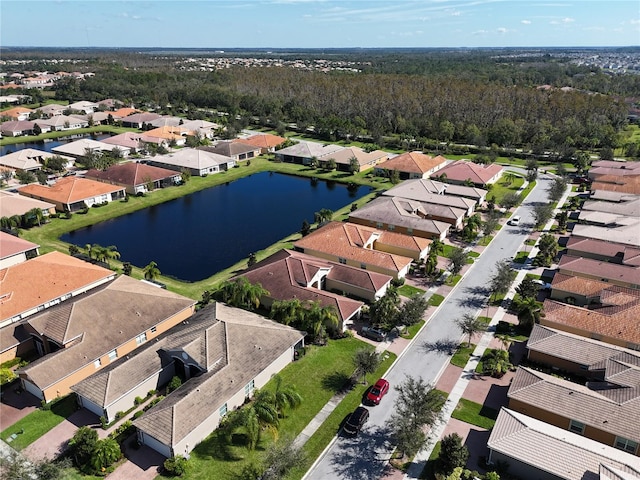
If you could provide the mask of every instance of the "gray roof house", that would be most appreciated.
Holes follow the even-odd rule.
[[[328,155],[334,154],[340,150],[344,149],[344,147],[337,145],[306,141],[300,141],[299,143],[276,151],[275,154],[276,159],[283,162],[303,164],[306,165],[310,164],[311,160],[315,158],[319,160]]]
[[[200,149],[187,148],[183,148],[166,155],[157,155],[146,160],[146,163],[159,167],[179,171],[186,169],[190,171],[192,175],[203,176],[216,173],[227,170],[234,167],[236,163],[232,158]]]
[[[92,151],[101,153],[106,152],[110,152],[115,149],[121,153],[123,157],[128,156],[130,149],[122,146],[110,144],[88,138],[84,138],[52,148],[52,151],[57,154],[66,155],[77,159],[82,157],[86,154],[87,149]]]
[[[145,347],[127,360],[123,360],[73,387],[84,405],[97,413],[132,406],[136,395],[142,395],[176,373],[187,379],[183,385],[133,422],[138,430],[138,440],[167,457],[186,455],[219,426],[221,419],[230,411],[242,405],[255,389],[262,388],[272,377],[295,359],[295,350],[303,345],[304,337],[303,333],[250,312],[217,303],[200,310],[189,319]]]
[[[353,223],[420,237],[431,239],[435,238],[443,240],[452,226],[460,226],[465,216],[465,210],[450,207],[434,205],[396,197],[380,196],[349,214],[349,221]]]
[[[260,147],[240,142],[226,141],[222,141],[213,146],[207,146],[199,147],[199,149],[234,159],[236,162],[249,159],[254,158],[260,155],[261,151]]]
[[[640,247],[640,230],[637,225],[628,225],[612,228],[593,225],[588,225],[576,224],[572,232],[572,236],[576,237],[598,239],[608,241],[613,239],[616,243],[620,243],[629,246]]]
[[[414,200],[423,201],[433,195],[440,195],[450,197],[460,197],[472,200],[477,204],[482,204],[486,197],[488,191],[477,187],[471,187],[462,185],[450,184],[428,179],[416,179],[414,180],[407,180],[384,192],[385,195],[401,197]]]
[[[502,461],[509,465],[509,473],[522,479],[561,480],[640,480],[640,458],[625,452],[602,444],[503,407],[499,413],[487,444],[489,451],[488,463],[493,466]]]
[[[47,119],[40,119],[34,120],[34,123],[40,125],[49,127],[51,131],[58,131],[85,128],[89,126],[88,121],[80,118],[63,115],[56,115]]]

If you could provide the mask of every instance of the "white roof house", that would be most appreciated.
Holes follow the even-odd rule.
[[[114,149],[119,150],[123,157],[129,155],[129,149],[124,147],[90,139],[81,139],[76,141],[61,145],[52,149],[52,151],[56,153],[71,156],[69,157],[79,158],[85,155],[87,150],[88,149],[95,152],[112,152]]]
[[[159,155],[151,158],[146,162],[153,165],[178,171],[188,169],[194,175],[203,176],[210,174],[219,173],[235,166],[235,160],[229,157],[199,149],[183,148],[175,152],[165,155]]]

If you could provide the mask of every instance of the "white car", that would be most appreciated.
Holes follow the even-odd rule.
[[[510,225],[515,226],[519,225],[520,221],[520,216],[515,216],[511,218],[509,222]]]
[[[539,285],[539,288],[542,289],[546,290],[550,290],[552,287],[551,283],[548,283],[538,279],[535,279],[534,282],[535,284]]]

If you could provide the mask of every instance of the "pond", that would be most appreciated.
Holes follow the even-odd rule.
[[[208,189],[64,235],[61,240],[83,247],[87,244],[115,245],[122,256],[120,260],[142,267],[155,260],[162,274],[185,281],[199,281],[227,268],[252,253],[267,247],[291,234],[299,231],[303,221],[313,222],[315,212],[325,208],[335,211],[355,201],[370,192],[370,187],[348,188],[342,184],[267,172],[263,172]]]
[[[0,147],[0,156],[2,156],[29,148],[35,149],[52,153],[52,149],[64,144],[84,138],[90,138],[94,140],[102,140],[111,136],[110,134],[89,135],[83,134],[79,134],[66,137],[61,137],[54,140],[48,140],[36,142],[29,142],[5,145]]]

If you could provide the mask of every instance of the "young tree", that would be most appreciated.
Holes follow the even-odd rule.
[[[123,267],[123,274],[129,276],[131,276],[132,270],[133,268],[131,263],[126,261],[122,263]]]
[[[521,199],[520,195],[514,192],[507,192],[499,202],[500,207],[505,208],[503,209],[509,210],[519,204]]]
[[[537,229],[541,229],[553,216],[553,205],[548,203],[538,203],[533,206],[534,227]]]
[[[273,399],[274,405],[280,417],[283,418],[286,410],[290,410],[298,408],[302,403],[303,399],[302,397],[293,386],[284,384],[282,378],[278,373],[273,376],[276,386],[276,387],[273,393]]]
[[[584,173],[589,167],[591,162],[590,156],[587,152],[583,151],[577,151],[572,159],[572,163],[576,169],[576,173],[580,175]]]
[[[357,158],[352,156],[349,160],[349,172],[353,175],[359,172],[360,170],[360,164]]]
[[[361,348],[356,350],[352,359],[355,369],[355,376],[361,376],[363,384],[367,384],[366,378],[367,374],[375,372],[381,361],[381,357],[374,349],[366,348]]]
[[[400,176],[399,172],[395,169],[393,169],[393,170],[389,172],[389,179],[391,184],[395,185],[399,183],[400,183]]]
[[[163,466],[166,471],[169,475],[176,476],[182,476],[187,472],[188,468],[188,461],[183,455],[177,455],[172,457],[168,458],[164,461]]]
[[[556,239],[553,235],[549,234],[543,234],[538,241],[538,245],[539,251],[535,258],[533,263],[536,265],[547,266],[551,266],[553,260],[558,253],[559,247],[558,243]]]
[[[312,337],[312,341],[316,343],[324,343],[327,330],[335,331],[339,325],[340,320],[336,311],[332,306],[321,306],[319,302],[314,301],[308,303],[305,309],[305,313],[303,321],[303,328]]]
[[[159,277],[161,275],[161,271],[160,271],[156,262],[152,261],[149,264],[143,268],[144,279],[152,281]]]
[[[490,280],[490,288],[493,295],[502,294],[506,294],[518,273],[512,269],[510,260],[506,259],[503,259],[495,263],[494,272]]]
[[[72,438],[69,442],[69,447],[68,451],[69,455],[77,466],[81,469],[85,468],[89,463],[98,440],[98,435],[97,431],[87,426],[82,426],[77,430]]]
[[[469,456],[469,452],[467,447],[462,444],[462,437],[455,433],[453,433],[444,437],[441,442],[440,454],[437,463],[437,468],[440,473],[447,475],[451,473],[456,467],[465,467]]]
[[[322,224],[324,223],[332,220],[334,212],[333,211],[329,209],[324,208],[314,214],[314,219],[315,223]]]
[[[463,249],[458,247],[454,247],[449,257],[449,264],[448,268],[453,276],[458,275],[462,269],[466,265],[468,258],[468,253],[463,250]]]
[[[256,264],[257,262],[256,254],[253,252],[249,254],[248,258],[247,265],[249,268]]]
[[[217,293],[222,301],[232,306],[245,309],[251,311],[257,309],[260,305],[262,297],[270,294],[266,289],[264,289],[260,283],[254,284],[250,283],[245,277],[238,277],[237,279],[229,280],[224,282],[219,289]]]
[[[529,277],[525,277],[520,284],[515,290],[520,296],[520,297],[524,299],[529,298],[536,298],[539,290],[539,286],[534,282],[533,278]]]
[[[270,311],[270,318],[284,325],[301,325],[305,313],[305,309],[301,301],[297,298],[293,298],[286,300],[277,300],[273,302]]]
[[[468,336],[468,341],[467,345],[470,347],[472,336],[477,333],[486,330],[485,324],[471,314],[467,313],[460,318],[455,320],[456,325],[459,327],[463,334]]]
[[[561,232],[565,232],[567,227],[568,218],[568,214],[566,210],[563,210],[556,215],[556,219],[558,222],[558,230]]]
[[[106,438],[97,441],[91,456],[91,464],[96,472],[100,472],[109,467],[119,459],[122,454],[120,446],[116,440],[112,438]]]
[[[555,177],[552,183],[548,190],[549,198],[552,202],[557,202],[562,197],[566,190],[568,185],[567,179],[563,177]]]
[[[542,306],[535,298],[529,297],[518,302],[516,306],[518,319],[521,326],[528,328],[532,328],[535,323],[539,323],[540,319],[543,314],[542,311]]]
[[[308,221],[305,219],[304,221],[303,219],[302,226],[300,232],[303,237],[309,234],[311,229],[311,227]]]
[[[499,220],[501,215],[494,210],[490,210],[487,220],[483,222],[482,227],[482,233],[486,236],[490,235],[499,228],[500,224]]]
[[[429,305],[428,301],[423,294],[415,294],[408,300],[402,304],[397,315],[397,323],[408,326],[414,325],[421,321],[423,316]]]
[[[375,325],[384,325],[391,328],[396,325],[396,318],[398,314],[398,308],[400,304],[400,299],[396,287],[389,287],[385,295],[374,302],[370,308],[370,314],[371,322]]]
[[[264,459],[265,470],[260,480],[278,480],[286,477],[287,473],[293,469],[302,465],[306,460],[306,454],[297,447],[291,439],[286,438],[278,441],[270,445],[267,449]]]

